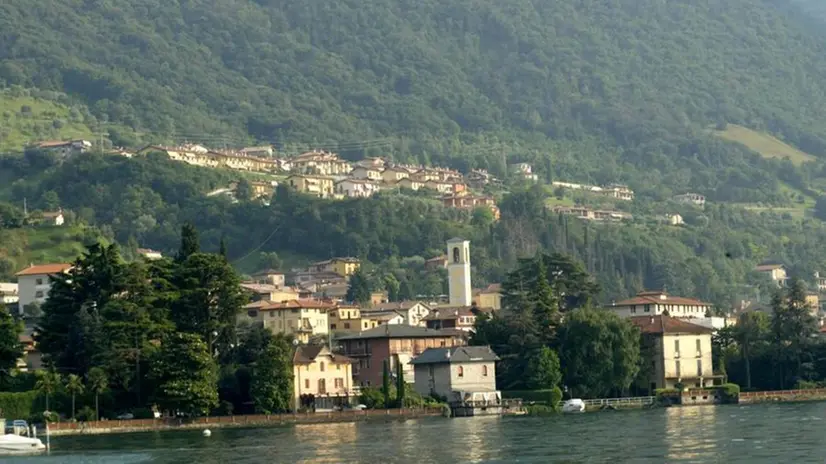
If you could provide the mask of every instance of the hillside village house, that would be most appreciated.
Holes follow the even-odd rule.
[[[252,294],[252,301],[286,302],[286,301],[302,299],[302,292],[291,287],[285,286],[278,286],[270,284],[254,283],[244,282],[240,286]]]
[[[582,220],[603,221],[620,221],[633,219],[632,215],[624,212],[609,210],[593,210],[589,208],[580,206],[569,207],[563,206],[556,206],[552,210],[558,214],[572,215]]]
[[[315,196],[321,198],[332,198],[335,191],[334,179],[330,177],[311,175],[294,174],[286,178],[285,183],[297,191],[306,194]]]
[[[693,193],[687,193],[683,194],[677,195],[672,198],[677,202],[687,204],[693,204],[699,206],[704,206],[706,202],[705,196],[699,194]]]
[[[435,180],[429,180],[424,183],[424,187],[430,189],[434,190],[441,194],[457,194],[466,191],[466,186],[463,182],[459,182]]]
[[[297,347],[293,357],[293,390],[295,410],[305,407],[312,407],[316,409],[330,409],[347,405],[353,400],[357,399],[358,395],[353,387],[352,364],[353,360],[345,356],[331,352],[326,346],[309,345]]]
[[[376,327],[380,324],[378,320],[363,316],[361,310],[358,306],[346,305],[340,305],[328,313],[328,318],[330,327],[330,331],[336,335],[355,333],[368,330]]]
[[[52,152],[57,154],[62,157],[85,153],[92,149],[92,143],[86,140],[78,139],[77,140],[59,141],[42,141],[34,144],[31,148]]]
[[[538,181],[538,176],[532,172],[532,165],[528,163],[517,163],[515,164],[511,164],[509,167],[510,172],[516,176],[529,181]]]
[[[269,158],[273,157],[274,153],[273,147],[269,146],[259,146],[257,147],[247,147],[243,148],[238,152],[242,155],[253,157]]]
[[[480,397],[494,405],[501,404],[501,393],[496,389],[495,370],[495,362],[499,359],[489,346],[462,346],[446,348],[429,348],[410,362],[414,368],[414,390],[424,396],[437,395],[448,399],[449,403],[468,401],[479,401]]]
[[[816,287],[817,287],[818,291],[822,292],[826,291],[826,277],[821,276],[820,272],[817,270],[814,274],[814,278]]]
[[[367,157],[355,163],[356,166],[359,166],[372,169],[376,169],[380,171],[384,169],[387,163],[383,158],[379,157]]]
[[[178,161],[197,166],[215,168],[221,167],[236,170],[262,172],[274,172],[279,170],[279,163],[273,159],[257,157],[240,154],[212,151],[205,147],[195,144],[187,144],[176,147],[165,147],[157,145],[150,145],[138,150],[137,154],[142,155],[152,152],[158,152],[166,154],[172,161]]]
[[[712,304],[689,298],[668,295],[665,291],[641,291],[635,297],[617,302],[606,308],[621,317],[650,316],[658,316],[666,312],[670,316],[676,318],[704,318],[707,312],[712,308]]]
[[[26,333],[19,334],[18,340],[23,346],[23,355],[17,362],[16,368],[22,372],[32,372],[40,369],[43,367],[42,354],[39,350],[31,332],[27,329]]]
[[[473,195],[463,191],[462,193],[443,196],[442,201],[444,206],[449,208],[466,209],[473,209],[477,207],[486,207],[490,209],[495,220],[499,220],[501,215],[500,211],[492,197],[487,196]]]
[[[354,359],[353,370],[354,383],[361,386],[376,386],[381,385],[383,373],[383,362],[389,360],[391,371],[395,372],[396,366],[401,363],[406,382],[414,382],[412,367],[409,362],[428,348],[436,348],[466,345],[462,334],[454,331],[443,331],[403,325],[384,325],[359,333],[336,338],[336,343],[340,345],[344,354]]]
[[[466,332],[473,332],[477,316],[471,307],[434,307],[428,316],[422,319],[428,329],[451,329]]]
[[[320,151],[312,151],[296,156],[290,160],[291,166],[291,170],[300,173],[321,175],[322,176],[340,176],[348,174],[352,168],[349,163],[340,159],[335,153]]]
[[[367,198],[380,191],[380,186],[375,182],[367,180],[353,179],[345,179],[335,183],[336,192],[348,198]]]
[[[18,299],[19,314],[23,314],[24,308],[28,305],[33,303],[42,304],[48,297],[51,284],[50,281],[50,276],[67,272],[72,268],[72,265],[67,263],[53,263],[55,264],[32,265],[15,274],[18,281]]]
[[[312,272],[321,273],[329,272],[346,277],[354,273],[360,266],[360,260],[352,257],[337,257],[327,260],[313,263],[309,266],[308,270]]]
[[[480,190],[486,186],[493,183],[497,183],[501,182],[497,179],[486,170],[478,169],[473,169],[466,177],[466,181],[472,188]]]
[[[250,276],[254,282],[261,283],[265,283],[273,285],[277,287],[284,287],[285,285],[286,277],[284,273],[274,269],[263,269],[256,272]]]
[[[403,178],[398,181],[393,185],[399,188],[403,188],[412,190],[417,191],[424,187],[424,182],[422,181],[411,178]]]
[[[377,304],[373,306],[372,310],[385,311],[394,311],[402,315],[404,320],[403,323],[407,325],[425,327],[423,320],[431,311],[429,306],[419,301],[403,301],[401,302],[392,302]]]
[[[395,167],[388,167],[382,171],[382,179],[384,183],[391,184],[395,183],[403,179],[410,177],[410,172],[406,169]]]
[[[136,251],[137,254],[148,260],[158,260],[164,258],[161,252],[155,250],[144,248],[137,248]]]
[[[477,306],[481,309],[501,310],[501,284],[495,283],[497,284],[491,284],[484,289],[478,289],[473,291],[473,299]]]
[[[375,168],[356,165],[349,174],[349,178],[360,180],[368,180],[377,182],[382,181],[383,177],[381,168]]]
[[[331,303],[315,300],[292,300],[284,302],[262,301],[247,304],[244,308],[245,312],[238,316],[239,320],[262,323],[264,327],[275,334],[280,333],[291,335],[301,343],[307,344],[313,336],[327,336],[329,332],[328,312],[336,307]]]
[[[629,318],[631,322],[641,330],[641,351],[650,355],[649,365],[651,374],[649,378],[640,382],[639,387],[648,390],[651,395],[656,389],[667,388],[676,388],[680,383],[685,387],[704,387],[713,385],[714,381],[723,377],[713,374],[712,344],[711,339],[714,330],[679,319],[662,315],[647,315]]]
[[[19,287],[17,283],[4,282],[0,282],[0,304],[5,306],[10,305],[16,305],[19,301]]]
[[[448,262],[447,255],[440,255],[426,260],[424,266],[426,270],[431,270],[435,269],[448,268]]]
[[[61,226],[65,224],[65,218],[62,209],[57,210],[59,211],[48,211],[40,213],[42,217],[41,224],[55,226]]]
[[[779,286],[784,287],[788,279],[787,271],[782,264],[763,264],[755,267],[755,272],[766,276]]]

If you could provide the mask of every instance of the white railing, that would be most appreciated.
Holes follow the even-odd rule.
[[[656,397],[652,396],[648,396],[646,397],[609,398],[601,399],[590,399],[582,400],[586,407],[591,406],[595,406],[599,407],[606,406],[632,406],[649,405],[654,404]]]

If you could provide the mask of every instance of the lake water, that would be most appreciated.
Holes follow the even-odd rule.
[[[0,459],[4,463],[184,463],[199,464],[222,463],[243,464],[278,463],[644,463],[703,462],[766,464],[785,463],[826,463],[826,402],[741,406],[701,406],[634,411],[617,411],[547,417],[430,418],[404,421],[380,420],[352,423],[297,425],[260,429],[216,429],[210,438],[203,438],[199,431],[183,431],[114,435],[53,437],[51,456]]]

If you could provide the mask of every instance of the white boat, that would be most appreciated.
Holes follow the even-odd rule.
[[[1,436],[0,437],[0,456],[5,455],[14,455],[35,454],[45,452],[46,447],[40,439],[26,437],[14,434],[6,434]]]
[[[576,399],[570,399],[564,402],[562,406],[562,413],[580,413],[585,412],[585,405],[582,399],[574,398]]]

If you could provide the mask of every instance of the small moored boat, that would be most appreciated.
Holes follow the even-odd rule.
[[[575,399],[570,399],[564,402],[562,406],[562,413],[580,413],[585,412],[585,405],[582,399],[574,398]]]
[[[40,439],[26,437],[14,434],[7,434],[0,436],[0,456],[5,455],[37,454],[45,451],[46,447]]]

